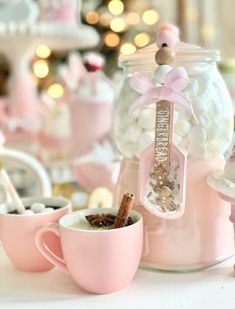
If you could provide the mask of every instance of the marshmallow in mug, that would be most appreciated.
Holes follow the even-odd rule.
[[[30,210],[34,213],[45,213],[52,212],[55,210],[51,207],[46,207],[45,204],[41,203],[33,203],[30,208]]]
[[[190,101],[199,123],[197,124],[191,113],[183,107],[176,105],[174,115],[174,131],[178,146],[183,150],[187,152],[190,157],[201,159],[208,159],[223,154],[229,146],[231,138],[233,124],[232,121],[232,111],[227,103],[229,100],[225,93],[221,93],[218,86],[222,82],[215,75],[205,72],[191,78],[189,84],[185,89],[184,94]],[[120,106],[121,110],[117,112],[120,118],[117,122],[119,127],[117,129],[116,139],[118,147],[121,152],[126,158],[133,159],[138,158],[143,150],[154,141],[155,113],[155,104],[151,104],[143,108],[137,109],[132,113],[128,115],[128,106]],[[168,66],[160,66],[165,68],[156,70],[155,79],[160,83],[164,80],[164,76],[169,70]],[[225,126],[227,129],[228,123],[231,130],[228,129],[224,130]],[[130,99],[133,95],[130,92]]]
[[[40,203],[36,202],[38,203],[33,203],[30,208],[27,208],[24,213],[18,215],[30,215],[42,213],[49,213],[54,211],[55,210],[51,207],[47,207],[45,204],[41,203]],[[10,213],[16,210],[12,203],[7,203],[3,205],[5,207],[1,207],[0,212],[1,213]]]

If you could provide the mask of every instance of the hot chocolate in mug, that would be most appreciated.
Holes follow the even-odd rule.
[[[132,280],[138,267],[141,258],[143,238],[143,221],[141,215],[135,211],[131,211],[130,215],[134,222],[132,225],[114,229],[90,229],[88,224],[84,226],[85,216],[93,214],[108,214],[117,215],[118,208],[104,208],[102,209],[86,209],[67,215],[60,219],[59,224],[52,223],[48,223],[37,232],[35,238],[36,244],[39,250],[51,263],[70,274],[76,283],[83,289],[93,293],[102,294],[115,292],[127,286]],[[44,244],[43,238],[46,232],[52,232],[59,236],[63,253],[62,259],[55,255],[52,249]]]

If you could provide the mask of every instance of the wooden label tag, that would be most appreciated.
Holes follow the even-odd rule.
[[[154,169],[153,174],[162,174],[166,177],[169,173],[170,163],[170,147],[172,140],[172,133],[173,111],[174,107],[172,105],[169,101],[163,100],[156,104],[156,114],[155,137],[155,152]]]

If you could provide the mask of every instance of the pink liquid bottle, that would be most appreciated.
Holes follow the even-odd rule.
[[[217,69],[217,63],[220,59],[218,51],[203,49],[197,46],[181,42],[178,36],[178,29],[171,25],[165,25],[160,27],[157,37],[157,44],[149,45],[132,55],[120,57],[120,65],[125,73],[119,94],[116,99],[114,122],[114,134],[117,147],[123,157],[120,174],[115,194],[115,202],[118,206],[125,191],[133,192],[137,197],[134,209],[141,213],[144,219],[144,246],[141,265],[148,268],[174,271],[188,271],[208,267],[226,259],[234,254],[234,241],[233,226],[229,220],[230,210],[229,203],[221,199],[215,190],[207,184],[207,177],[215,169],[224,167],[224,154],[231,143],[233,131],[233,113],[231,100],[225,85]]]

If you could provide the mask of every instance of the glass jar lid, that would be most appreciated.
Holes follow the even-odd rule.
[[[220,54],[218,50],[207,50],[200,47],[201,46],[194,45],[179,41],[176,45],[176,60],[177,64],[185,63],[190,62],[190,63],[194,62],[219,61],[220,59]],[[120,55],[119,60],[119,64],[122,68],[122,66],[133,66],[141,64],[155,64],[155,58],[154,56],[158,48],[155,43],[144,48],[138,49],[134,54],[128,55]]]

